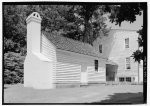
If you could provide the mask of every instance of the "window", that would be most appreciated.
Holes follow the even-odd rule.
[[[125,41],[125,48],[129,48],[129,38],[126,38]]]
[[[99,52],[102,53],[102,45],[99,45]]]
[[[119,77],[119,82],[131,82],[131,80],[132,82],[131,77]]]
[[[131,82],[131,77],[126,77],[126,82]]]
[[[119,77],[119,81],[122,82],[124,82],[124,77]]]
[[[95,71],[98,71],[98,60],[95,60]]]
[[[130,69],[131,68],[130,65],[130,57],[127,57],[126,60],[126,69]]]

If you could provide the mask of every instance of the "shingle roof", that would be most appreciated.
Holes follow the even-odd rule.
[[[42,32],[43,34],[47,36],[48,39],[55,45],[57,49],[66,50],[64,51],[69,51],[81,54],[92,56],[96,57],[100,57],[99,53],[95,50],[93,46],[87,43],[85,43],[75,40],[65,37],[61,35],[57,36],[53,34],[54,35],[47,33],[49,32]]]

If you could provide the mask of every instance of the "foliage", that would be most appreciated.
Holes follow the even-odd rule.
[[[134,52],[133,52],[132,56],[135,60],[135,62],[136,60],[139,64],[141,60],[144,60],[144,55],[143,51],[144,39],[143,28],[138,31],[139,35],[138,40],[139,47],[142,49],[139,49]]]
[[[68,32],[70,33],[66,33],[66,35],[67,37],[75,39],[76,37],[79,39],[76,39],[87,43],[92,44],[92,43],[98,36],[107,35],[107,33],[110,31],[106,29],[105,19],[104,16],[105,14],[109,14],[110,21],[113,23],[114,22],[117,24],[122,25],[120,24],[124,21],[128,21],[131,23],[135,21],[136,19],[136,15],[141,15],[141,12],[143,8],[143,5],[139,3],[132,3],[134,4],[130,4],[112,5],[101,5],[93,4],[89,5],[87,4],[81,5],[77,5],[73,6],[72,11],[70,12],[74,12],[71,14],[73,18],[75,23],[76,23],[76,28],[73,28],[75,29]],[[80,26],[83,26],[83,28],[81,31]]]
[[[80,41],[85,42],[91,44],[92,44],[95,39],[99,36],[103,35],[107,35],[108,30],[106,30],[106,24],[104,23],[106,19],[104,16],[103,18],[104,12],[103,10],[105,6],[103,5],[97,5],[93,4],[91,5],[80,5],[74,6],[74,12],[76,16],[74,17],[78,18],[75,20],[79,20],[77,22],[78,27],[82,26],[84,28],[80,29],[79,35]]]
[[[143,61],[143,51],[141,50],[135,50],[137,51],[133,52],[133,56],[134,60],[138,62],[139,64],[142,59]]]
[[[141,15],[141,12],[143,8],[142,6],[144,6],[140,3],[129,3],[131,4],[125,3],[127,4],[117,5],[109,5],[106,7],[106,11],[110,12],[111,13],[109,19],[110,17],[110,21],[112,22],[116,22],[114,23],[121,25],[122,22],[125,21],[129,21],[130,23],[134,23],[132,22],[136,21],[136,15]]]
[[[136,31],[140,34],[139,35],[138,39],[139,47],[143,47],[144,43],[144,39],[143,26],[142,29],[141,29],[138,31]]]
[[[5,53],[4,56],[4,61],[5,59],[4,64],[4,82],[5,84],[16,83],[23,83],[23,65],[25,57],[26,56],[21,56],[21,55],[20,53],[8,52],[9,53]]]

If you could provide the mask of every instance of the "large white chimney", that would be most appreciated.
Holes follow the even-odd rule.
[[[40,53],[40,49],[41,45],[40,47],[41,39],[41,20],[42,20],[40,16],[37,12],[33,12],[31,15],[30,14],[26,20],[27,26],[27,42],[28,40],[27,45],[27,52],[31,52]]]
[[[53,61],[51,60],[46,56],[41,53],[41,43],[42,45],[41,37],[42,39],[41,30],[41,20],[42,20],[40,16],[37,12],[33,12],[31,15],[30,14],[26,20],[27,26],[27,55],[25,59],[24,66],[24,87],[32,87],[36,89],[50,89],[55,88],[54,84],[53,75]]]

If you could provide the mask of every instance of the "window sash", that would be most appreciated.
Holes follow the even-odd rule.
[[[125,48],[129,48],[129,38],[126,38],[125,41]]]
[[[125,80],[125,78],[123,77],[119,77],[119,81],[122,82],[126,81]]]
[[[130,63],[130,57],[127,57],[126,60],[126,69],[130,69],[131,68]]]
[[[99,52],[102,53],[102,45],[99,45]]]
[[[131,69],[130,64],[126,64],[126,69],[130,69],[130,67]]]
[[[131,77],[126,77],[126,82],[131,82]]]
[[[98,60],[95,60],[95,71],[98,71]]]
[[[132,82],[132,78],[130,77],[119,77],[119,82]]]

